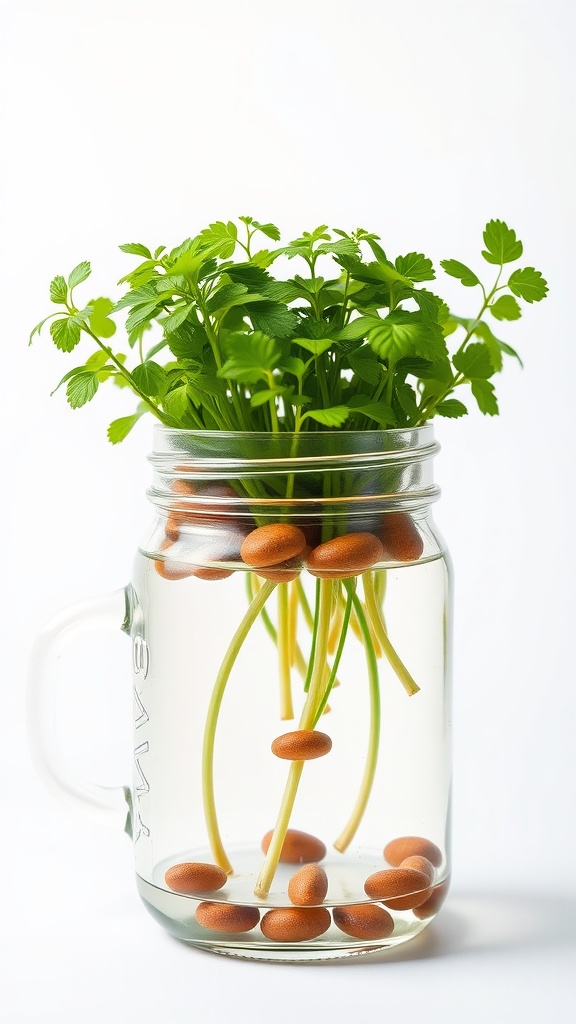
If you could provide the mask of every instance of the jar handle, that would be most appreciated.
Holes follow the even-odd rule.
[[[50,729],[51,713],[57,675],[56,668],[59,657],[69,640],[86,631],[113,628],[129,632],[130,616],[129,588],[123,588],[104,596],[80,602],[60,612],[45,624],[33,647],[29,671],[27,698],[28,737],[33,759],[38,772],[50,789],[94,818],[114,827],[120,827],[132,835],[132,797],[130,789],[122,786],[110,787],[101,786],[81,778],[75,778],[60,750]]]

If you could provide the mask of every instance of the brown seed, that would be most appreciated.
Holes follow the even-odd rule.
[[[428,900],[413,909],[414,915],[420,919],[425,919],[436,914],[444,902],[448,893],[449,883],[449,879],[432,889],[432,893]]]
[[[314,730],[295,730],[278,736],[272,743],[271,748],[273,754],[280,758],[295,761],[316,759],[328,753],[332,747],[332,740],[327,734]]]
[[[399,867],[418,871],[426,875],[429,885],[433,882],[435,875],[435,869],[431,862],[424,857],[415,855],[406,858],[402,861]]]
[[[210,581],[219,580],[227,578],[233,574],[232,570],[215,568],[211,569],[212,568],[198,567],[192,574],[197,578]]]
[[[381,541],[374,535],[370,533],[354,533],[334,538],[321,544],[314,548],[308,557],[306,564],[308,570],[312,575],[322,578],[348,578],[360,574],[382,559],[383,553],[383,547]]]
[[[280,583],[287,583],[292,581],[297,578],[300,573],[300,568],[294,569],[295,568],[285,567],[287,568],[263,569],[257,569],[257,575],[269,581]]]
[[[195,915],[196,919],[201,926],[212,931],[235,933],[245,932],[250,930],[258,924],[260,917],[258,907],[242,906],[231,904],[204,902],[198,905]]]
[[[168,516],[165,523],[165,532],[166,538],[174,542],[178,540],[180,535],[180,530],[182,523],[182,513],[171,512]]]
[[[413,836],[403,836],[395,839],[388,843],[384,849],[384,858],[390,864],[396,867],[400,865],[403,860],[410,856],[423,856],[438,868],[442,862],[442,852],[435,844],[425,838]]]
[[[274,941],[298,942],[313,939],[324,933],[330,927],[331,919],[329,911],[325,908],[320,907],[304,909],[292,907],[290,908],[280,908],[269,911],[263,916],[261,923],[261,930],[266,937]]]
[[[170,580],[180,580],[194,575],[194,568],[186,563],[168,559],[164,560],[160,559],[155,559],[154,564],[156,572],[163,578]],[[173,546],[170,540],[166,539],[159,547],[160,552],[168,550]]]
[[[219,866],[210,863],[194,862],[185,862],[174,865],[165,874],[165,883],[174,891],[187,894],[194,894],[215,891],[221,888],[227,882],[227,875]]]
[[[421,556],[424,545],[423,539],[410,515],[400,512],[392,512],[384,515],[379,535],[384,548],[384,558],[404,562],[416,560]]]
[[[174,493],[182,495],[191,495],[196,493],[196,486],[192,481],[181,479],[175,479],[171,485],[171,489]]]
[[[431,890],[426,875],[421,872],[402,868],[395,868],[374,873],[367,878],[364,886],[366,894],[373,899],[381,900],[387,906],[399,910],[411,909],[426,901],[430,897]]]
[[[297,870],[290,880],[288,886],[288,896],[293,904],[301,906],[319,905],[325,899],[328,888],[328,879],[325,871],[316,864],[309,864]]]
[[[334,908],[333,913],[334,922],[340,930],[353,937],[370,940],[389,937],[394,929],[394,921],[391,915],[384,909],[373,904],[361,904]]]
[[[310,834],[294,829],[288,829],[281,851],[280,861],[284,863],[303,864],[318,862],[326,856],[326,847],[322,841]],[[265,854],[268,849],[274,832],[271,830],[263,837],[261,846]]]
[[[241,548],[241,557],[245,563],[255,568],[275,566],[279,563],[284,562],[301,554],[306,546],[306,539],[304,533],[296,526],[285,523],[275,523],[256,528],[245,539]]]

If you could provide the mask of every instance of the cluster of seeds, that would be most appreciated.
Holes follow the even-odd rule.
[[[209,516],[200,509],[192,511],[185,506],[172,508],[165,522],[165,539],[159,547],[164,557],[155,561],[156,571],[165,579],[176,580],[191,576],[206,580],[218,580],[230,576],[233,570],[209,567],[211,562],[238,562],[238,566],[247,566],[266,579],[285,583],[295,579],[304,567],[317,578],[347,579],[358,575],[382,561],[414,562],[422,554],[423,540],[410,515],[400,512],[386,513],[378,524],[369,531],[352,531],[322,542],[319,528],[313,523],[297,525],[279,522],[248,529],[244,521],[234,515],[226,502],[237,496],[229,484],[219,483],[198,485],[189,480],[178,478],[171,485],[173,493],[189,499],[194,496],[204,499],[209,498]],[[213,541],[200,544],[195,554],[199,564],[191,564],[188,559],[179,561],[182,550],[178,544],[186,527],[197,524],[215,526]]]
[[[301,942],[317,938],[328,930],[333,922],[339,930],[354,938],[368,940],[389,938],[395,929],[395,920],[388,910],[403,911],[410,910],[421,920],[434,916],[446,896],[448,882],[434,884],[436,873],[442,862],[441,850],[429,840],[419,837],[401,837],[393,840],[384,848],[384,858],[391,867],[371,874],[365,881],[364,892],[374,902],[332,907],[332,912],[322,904],[328,894],[329,882],[328,873],[317,863],[326,856],[326,847],[319,838],[304,832],[289,828],[280,855],[281,862],[300,866],[290,878],[287,892],[291,905],[267,910],[261,915],[259,907],[208,901],[200,902],[196,910],[195,919],[205,930],[235,934],[250,931],[259,924],[264,937],[276,942]],[[166,872],[165,883],[173,891],[187,895],[203,895],[220,890],[227,882],[227,874],[214,864],[192,862],[175,865]],[[262,838],[262,851],[267,851],[272,835],[272,830]]]

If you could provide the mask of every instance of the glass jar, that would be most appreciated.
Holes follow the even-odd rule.
[[[157,516],[137,554],[132,583],[122,592],[64,613],[46,628],[33,658],[31,696],[38,759],[59,787],[110,821],[122,821],[134,840],[137,886],[146,907],[174,936],[215,952],[264,960],[321,960],[393,946],[415,936],[435,918],[449,883],[450,721],[450,573],[446,553],[429,513],[438,491],[432,480],[432,458],[438,449],[431,425],[408,430],[290,434],[199,432],[156,427],[151,498]],[[71,779],[45,733],[49,666],[72,631],[106,623],[122,628],[132,639],[134,675],[134,778],[132,786],[114,791]]]

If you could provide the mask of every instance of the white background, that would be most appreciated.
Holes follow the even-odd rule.
[[[571,2],[490,2],[347,2],[78,3],[50,2],[3,4],[2,317],[2,786],[2,1021],[89,1024],[260,1022],[383,1020],[522,1024],[571,1021],[576,993],[569,969],[576,921],[574,719],[573,383],[575,379],[572,258],[575,227],[575,15]],[[73,413],[51,389],[77,359],[56,352],[47,335],[27,349],[28,330],[50,310],[48,281],[88,258],[95,273],[84,294],[109,293],[132,261],[116,250],[125,241],[174,245],[212,220],[242,213],[278,222],[288,238],[319,222],[377,230],[389,252],[424,251],[436,261],[450,256],[479,267],[482,227],[491,216],[506,219],[525,242],[525,264],[540,267],[550,282],[550,298],[503,331],[525,358],[525,371],[510,363],[498,385],[502,416],[438,423],[437,478],[444,494],[435,514],[456,566],[454,893],[438,921],[414,944],[372,962],[298,968],[236,962],[200,953],[167,937],[144,912],[134,890],[128,840],[73,815],[44,789],[29,763],[24,732],[23,693],[30,642],[44,620],[67,602],[124,585],[150,511],[145,498],[152,423],[144,421],[124,444],[113,449],[104,438],[108,420],[132,410],[124,392],[99,394],[93,405]],[[93,690],[83,712],[61,716],[60,726],[83,767],[103,782],[123,782],[129,769],[129,700],[124,649],[111,641],[109,652],[78,658],[74,686]],[[474,313],[474,294],[443,277],[442,286],[458,312]]]

